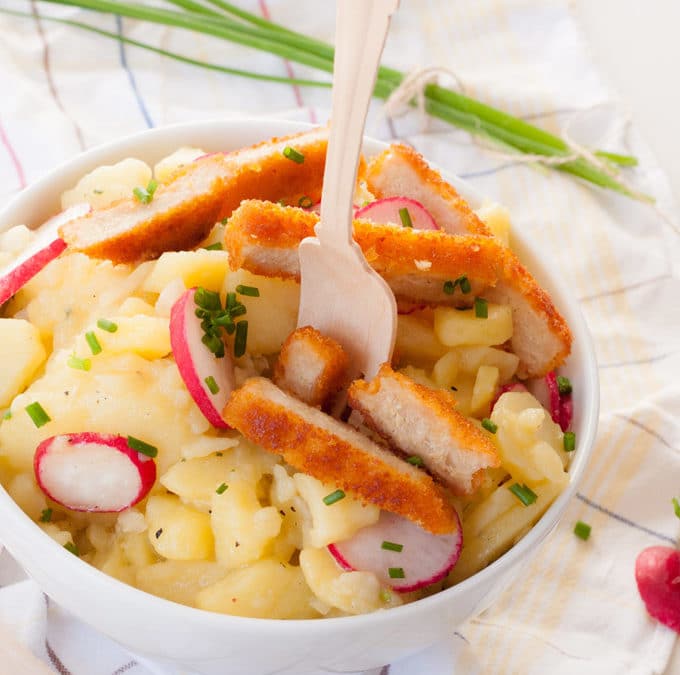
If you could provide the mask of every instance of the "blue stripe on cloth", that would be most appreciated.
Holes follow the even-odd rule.
[[[127,74],[130,85],[132,89],[140,110],[148,127],[152,129],[155,125],[147,109],[144,101],[140,93],[133,73],[128,64],[126,54],[124,42],[119,41],[119,52],[121,65]],[[123,29],[121,16],[115,16],[116,22],[118,36],[123,37]]]
[[[653,536],[674,546],[676,545],[675,539],[650,529],[612,511],[594,502],[581,493],[577,493],[576,497],[592,508],[622,523]]]

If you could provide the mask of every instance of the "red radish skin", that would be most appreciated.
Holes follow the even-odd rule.
[[[560,395],[559,420],[559,424],[563,432],[567,431],[570,427],[573,419],[573,409],[572,394],[564,394]]]
[[[638,555],[635,567],[635,577],[639,593],[649,614],[654,618],[680,634],[680,550],[665,546],[654,546],[645,549]]]
[[[377,523],[358,531],[352,538],[329,545],[328,550],[342,568],[347,571],[369,571],[374,573],[382,584],[390,587],[399,592],[410,592],[432,584],[444,578],[457,562],[462,548],[462,531],[459,523],[456,533],[445,535],[433,535],[410,521],[395,514],[383,511]],[[404,545],[400,553],[382,548],[384,541]],[[389,577],[389,568],[401,568],[405,571],[403,580]]]
[[[53,501],[73,511],[94,512],[120,512],[136,504],[146,496],[156,481],[156,464],[153,459],[131,448],[124,436],[89,432],[53,436],[38,444],[34,457],[34,472],[39,487]]]
[[[491,413],[500,398],[504,393],[511,392],[527,392],[528,390],[524,384],[517,382],[512,383],[508,383],[500,387],[497,394],[491,403],[490,408]]]
[[[0,278],[0,306],[7,301],[46,266],[66,249],[67,243],[58,236],[58,229],[73,219],[83,216],[91,210],[89,204],[83,203],[74,206],[56,215],[41,226],[35,242],[31,245],[20,255],[18,259],[10,263],[10,270]]]
[[[187,291],[172,306],[170,321],[170,338],[173,354],[181,376],[189,392],[206,419],[215,427],[221,429],[230,429],[229,425],[223,419],[221,413],[234,386],[234,365],[228,350],[222,358],[216,357],[202,342],[203,331],[200,320],[195,314],[196,306],[194,299],[196,288]],[[214,379],[219,391],[213,395],[205,381],[211,375]]]
[[[552,371],[543,378],[530,380],[527,381],[528,390],[532,393],[542,406],[549,411],[553,420],[556,424],[560,424],[560,394],[555,371]]]
[[[427,230],[436,230],[440,229],[432,216],[420,202],[406,197],[390,197],[372,202],[355,212],[354,218],[365,219],[382,224],[391,223],[399,226],[403,226],[399,211],[403,208],[407,208],[414,229]]]

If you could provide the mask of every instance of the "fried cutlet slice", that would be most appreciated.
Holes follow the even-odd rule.
[[[324,335],[311,326],[304,326],[293,331],[283,343],[274,371],[274,382],[281,388],[310,406],[319,407],[328,401],[330,397],[341,389],[347,378],[348,357],[342,346],[335,340]]]
[[[482,430],[455,409],[455,399],[451,394],[418,384],[408,377],[393,370],[388,364],[384,364],[371,382],[356,379],[348,390],[348,404],[363,415],[364,423],[385,439],[394,448],[407,455],[420,457],[428,470],[459,495],[469,495],[476,491],[484,477],[485,469],[500,466],[500,460],[494,444]]]
[[[61,228],[60,235],[72,250],[81,251],[92,257],[109,259],[116,263],[137,262],[158,257],[164,251],[190,249],[199,244],[217,221],[231,215],[243,199],[254,198],[297,204],[303,196],[314,202],[320,199],[327,144],[327,128],[321,128],[282,138],[277,138],[230,153],[213,153],[188,164],[176,172],[169,183],[159,185],[150,203],[144,204],[132,196],[74,220]],[[304,156],[304,162],[298,163],[285,157],[283,151],[288,145]]]
[[[513,336],[510,345],[521,361],[519,375],[538,378],[562,364],[570,352],[572,338],[569,328],[547,294],[537,283],[511,250],[504,247],[493,237],[477,235],[449,235],[440,231],[428,231],[377,224],[364,220],[354,220],[354,236],[371,266],[383,276],[399,300],[422,304],[470,307],[478,296],[511,306],[513,311]],[[225,230],[225,244],[233,269],[243,267],[256,274],[299,280],[299,264],[297,248],[301,239],[312,235],[319,216],[302,210],[258,201],[245,201],[233,214]],[[459,284],[451,294],[450,282],[466,276],[471,286],[469,293],[463,293]]]
[[[430,476],[400,459],[348,425],[288,395],[266,378],[251,378],[240,388],[233,391],[223,413],[224,419],[246,437],[270,452],[282,455],[286,462],[298,469],[324,482],[338,487],[384,509],[412,520],[428,531],[438,534],[455,532],[458,527],[457,513],[441,487],[435,484]]]
[[[490,235],[488,228],[474,212],[453,186],[444,180],[439,172],[429,166],[422,156],[411,147],[400,143],[396,143],[370,160],[367,167],[366,182],[369,190],[377,198],[398,197],[408,197],[421,203],[430,213],[439,227],[451,234],[471,234]]]

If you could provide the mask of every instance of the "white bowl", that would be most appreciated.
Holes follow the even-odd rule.
[[[0,540],[49,596],[66,609],[131,650],[164,663],[189,668],[203,675],[264,675],[269,673],[302,675],[319,669],[337,672],[362,670],[379,666],[414,653],[450,635],[456,626],[489,606],[526,565],[527,560],[556,525],[581,481],[595,438],[598,417],[599,387],[594,349],[586,325],[575,301],[558,280],[549,274],[523,240],[520,231],[512,234],[522,260],[549,292],[574,333],[574,349],[564,370],[576,386],[574,426],[579,445],[570,469],[571,482],[531,531],[514,547],[482,571],[454,587],[417,602],[389,610],[353,617],[297,621],[254,619],[227,616],[190,608],[144,593],[105,574],[77,558],[43,533],[0,487]],[[134,155],[152,164],[184,144],[212,151],[236,149],[273,136],[300,131],[309,125],[262,119],[190,123],[147,131],[95,148],[53,170],[21,193],[0,212],[0,232],[17,223],[37,226],[59,210],[59,195],[92,168]],[[471,188],[449,174],[449,178],[474,205],[480,200]],[[367,139],[365,149],[369,154],[382,150],[385,144]]]

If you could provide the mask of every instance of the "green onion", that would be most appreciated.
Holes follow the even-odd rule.
[[[130,448],[140,453],[152,458],[156,457],[158,453],[158,449],[154,446],[134,437],[127,435],[127,443]]]
[[[449,295],[453,294],[455,290],[456,286],[454,282],[450,280],[448,280],[444,282],[443,287],[443,292]]]
[[[205,333],[201,339],[204,345],[218,358],[223,358],[225,355],[225,351],[224,344],[221,338],[217,336],[211,334]]]
[[[210,391],[213,395],[218,393],[220,389],[215,380],[214,376],[207,376],[204,381]]]
[[[491,419],[487,418],[483,418],[481,422],[482,427],[491,433],[496,434],[498,427]]]
[[[91,367],[91,360],[87,358],[80,358],[74,354],[69,357],[67,364],[71,368],[85,371],[89,371]]]
[[[40,521],[45,523],[50,522],[51,522],[53,512],[52,508],[49,508],[49,507],[41,511]]]
[[[248,327],[248,321],[244,321],[237,322],[236,327],[236,333],[234,341],[234,354],[237,358],[242,356],[245,354],[246,350]]]
[[[210,291],[202,287],[198,287],[194,294],[194,301],[197,306],[205,310],[210,311],[221,310],[221,304],[219,294],[216,292]]]
[[[477,318],[481,318],[485,319],[488,318],[488,304],[486,300],[482,298],[475,298],[474,305],[475,315]]]
[[[388,541],[383,541],[381,545],[381,549],[388,550],[398,552],[402,552],[404,545]]]
[[[413,228],[413,224],[408,208],[404,207],[399,209],[399,214],[403,227]]]
[[[154,194],[158,186],[157,182],[153,178],[148,183],[146,188],[140,187],[135,187],[133,190],[133,194],[136,199],[141,203],[145,204],[149,204],[153,199]]]
[[[90,348],[93,355],[101,353],[102,349],[101,345],[93,331],[88,331],[85,335],[86,340]]]
[[[557,382],[559,393],[562,395],[567,395],[572,393],[572,386],[570,381],[567,377],[563,376],[557,376],[556,380]]]
[[[465,294],[471,293],[471,284],[467,276],[464,275],[460,277],[455,281],[459,284],[461,291]]]
[[[396,568],[388,568],[388,574],[390,578],[395,579],[401,579],[405,578],[405,574],[403,568],[398,567]]]
[[[214,491],[219,495],[223,494],[228,488],[228,486],[226,483],[223,483]]]
[[[204,247],[205,250],[215,251],[215,250],[219,251],[223,250],[223,244],[220,242],[216,242],[214,243]]]
[[[74,543],[70,542],[67,542],[64,546],[65,549],[74,555],[79,557],[81,555],[80,554],[77,547]]]
[[[226,225],[228,223],[229,219],[228,217],[225,217],[221,219],[220,222],[222,225]]]
[[[591,533],[591,526],[581,521],[577,521],[573,530],[575,535],[585,541],[588,539]]]
[[[258,297],[260,296],[259,289],[255,287],[244,285],[236,285],[235,291],[240,294],[245,296]]]
[[[329,506],[343,499],[346,495],[344,491],[340,489],[338,489],[323,498],[323,502],[328,506]]]
[[[286,146],[283,151],[283,155],[288,159],[298,164],[304,163],[304,155],[290,146]]]
[[[519,485],[518,483],[514,483],[509,489],[525,506],[527,506],[533,503],[537,500],[537,495],[530,488],[525,485]]]
[[[408,457],[406,461],[410,464],[417,467],[423,467],[424,463],[423,459],[419,456],[414,455],[409,457]]]
[[[4,420],[8,420],[12,418],[12,413],[11,409],[9,409],[4,412],[3,417]]]
[[[564,433],[563,440],[563,447],[565,452],[571,452],[575,450],[576,444],[576,440],[575,433],[569,431]]]
[[[673,497],[672,502],[673,506],[676,517],[680,518],[680,503],[678,499]]]
[[[313,202],[311,198],[307,196],[303,196],[299,199],[298,204],[298,206],[305,209],[311,208],[313,206]]]
[[[118,329],[118,325],[112,321],[102,318],[97,321],[97,326],[103,330],[111,333],[115,333]]]
[[[32,420],[36,428],[40,428],[50,421],[51,419],[39,402],[33,402],[24,408]]]
[[[332,73],[334,52],[329,44],[276,24],[222,0],[207,0],[220,11],[190,0],[168,0],[185,11],[173,11],[158,7],[113,0],[48,0],[53,3],[80,7],[192,31],[264,51],[328,73]],[[539,154],[549,157],[566,157],[573,151],[562,139],[526,122],[455,91],[435,84],[429,84],[424,89],[425,108],[428,113],[473,134],[479,135],[522,153]],[[278,78],[265,74],[234,70],[198,61],[83,24],[69,20],[43,17],[87,30],[194,65],[261,80],[296,83],[304,86],[327,87],[331,84],[327,81]],[[650,197],[632,191],[612,176],[583,157],[553,166],[558,170],[580,177],[596,185],[613,190],[637,199],[652,201]],[[374,91],[374,97],[385,99],[396,89],[405,77],[402,72],[384,66],[379,69]],[[622,166],[634,165],[636,159],[615,153],[595,151],[608,162]],[[4,13],[28,17],[32,15],[2,9]]]

